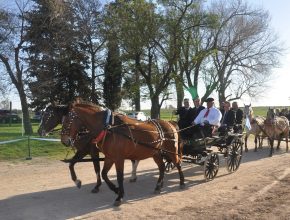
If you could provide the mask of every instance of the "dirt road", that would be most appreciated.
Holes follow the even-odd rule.
[[[141,161],[138,170],[138,179],[136,183],[129,183],[129,176],[131,169],[130,161],[126,162],[125,191],[125,203],[120,207],[112,207],[115,196],[103,182],[99,194],[93,194],[89,191],[94,187],[95,177],[92,164],[88,163],[79,163],[76,167],[76,171],[83,184],[81,190],[75,187],[69,176],[68,166],[62,162],[34,158],[30,161],[14,163],[0,162],[0,220],[39,220],[72,219],[158,219],[269,219],[290,219],[290,153],[285,153],[285,147],[283,142],[281,150],[274,153],[274,157],[268,158],[269,148],[265,147],[254,153],[252,147],[248,153],[244,153],[241,166],[237,172],[228,174],[222,162],[217,178],[210,182],[205,182],[203,178],[203,167],[184,163],[183,168],[186,180],[186,189],[179,190],[178,177],[176,170],[166,174],[163,191],[159,196],[153,193],[158,174],[157,168],[152,159]],[[113,168],[110,176],[115,180],[115,172]]]

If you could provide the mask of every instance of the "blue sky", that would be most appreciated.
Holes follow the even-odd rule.
[[[240,101],[240,105],[243,103],[247,104],[250,103],[255,106],[290,106],[290,22],[290,1],[286,0],[247,0],[250,5],[262,7],[268,11],[271,17],[271,21],[270,25],[274,32],[278,35],[280,39],[283,43],[284,48],[287,50],[281,58],[281,67],[273,70],[273,79],[269,84],[271,85],[266,92],[257,98],[253,99],[248,97]],[[17,94],[11,94],[11,100],[14,100],[13,108],[20,108],[20,102]],[[143,102],[142,108],[150,108],[150,102]],[[8,3],[4,0],[0,0],[1,5],[5,2]],[[168,102],[165,104],[174,104],[174,102]]]

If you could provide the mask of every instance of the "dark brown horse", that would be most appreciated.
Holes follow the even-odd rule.
[[[282,138],[285,138],[286,144],[286,152],[288,152],[288,143],[289,127],[289,123],[288,119],[284,116],[280,116],[280,117],[275,115],[274,109],[269,108],[267,113],[267,117],[264,124],[264,131],[265,135],[269,137],[270,147],[271,147],[269,156],[272,156],[274,150],[273,146],[274,144],[274,140],[278,140],[277,149],[278,151]]]
[[[155,190],[156,193],[160,193],[163,183],[165,167],[163,160],[164,157],[172,161],[179,171],[180,181],[180,186],[184,187],[184,177],[181,168],[181,158],[178,152],[178,137],[177,132],[173,125],[168,122],[160,120],[152,120],[145,122],[140,122],[122,115],[116,115],[114,119],[115,123],[110,129],[106,129],[107,125],[103,123],[108,120],[107,115],[107,111],[103,111],[99,112],[94,110],[78,106],[76,106],[71,109],[69,115],[63,123],[63,127],[62,142],[67,145],[78,138],[80,130],[85,126],[89,133],[97,137],[96,140],[98,148],[102,151],[105,156],[104,167],[102,171],[102,176],[105,181],[111,190],[118,194],[114,204],[116,206],[121,205],[124,194],[123,180],[124,180],[124,159],[139,160],[143,160],[152,156],[159,169],[159,176]],[[115,165],[117,176],[118,188],[110,181],[107,175],[113,164]]]
[[[74,167],[76,163],[82,159],[87,155],[90,155],[93,161],[94,169],[97,177],[97,181],[96,185],[92,190],[93,193],[97,193],[101,184],[100,169],[99,155],[99,151],[91,141],[93,137],[90,137],[84,132],[82,136],[78,140],[74,142],[74,146],[77,150],[75,154],[71,160],[69,164],[69,168],[71,176],[71,178],[74,182],[78,188],[81,188],[81,181],[77,178]],[[49,105],[43,114],[41,122],[38,131],[39,135],[44,136],[53,131],[53,129],[57,127],[67,116],[70,108],[66,105]]]

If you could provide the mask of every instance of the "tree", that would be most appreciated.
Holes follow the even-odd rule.
[[[269,21],[269,17],[268,13],[260,9],[252,9],[240,1],[227,3],[223,1],[213,6],[220,15],[222,20],[226,21],[218,38],[218,51],[213,57],[214,65],[216,72],[218,85],[216,89],[218,93],[220,102],[228,100],[230,101],[239,99],[246,93],[253,97],[263,91],[260,85],[265,85],[269,77],[271,68],[277,67],[280,53],[282,49],[279,45],[278,38],[268,29]]]
[[[86,71],[88,67],[88,58],[85,53],[81,48],[80,43],[80,36],[78,31],[75,27],[73,11],[70,4],[65,1],[52,0],[54,1],[35,0],[35,4],[34,9],[27,14],[27,20],[29,24],[27,31],[26,37],[29,43],[26,49],[29,53],[30,79],[29,85],[32,93],[32,106],[42,108],[48,103],[52,102],[67,103],[72,101],[77,96],[86,97],[90,92],[89,85],[90,83]]]
[[[22,5],[16,2],[18,12],[16,13],[9,12],[8,10],[1,9],[0,12],[0,60],[13,85],[14,85],[19,95],[20,100],[23,114],[24,130],[26,135],[32,134],[32,128],[29,115],[28,105],[25,82],[25,74],[27,70],[27,66],[25,61],[26,55],[22,52],[26,42],[24,37],[25,33],[26,24],[25,20],[25,16],[26,10],[28,6],[28,2],[23,3]]]
[[[104,86],[104,91],[103,95],[105,104],[106,106],[114,111],[120,107],[122,98],[121,95],[122,72],[122,64],[120,58],[119,46],[116,40],[112,35],[108,39],[108,51],[107,58],[104,71],[104,82],[103,88]]]
[[[80,41],[81,48],[86,51],[90,59],[90,71],[91,75],[90,77],[91,87],[91,91],[90,100],[95,103],[99,103],[101,96],[100,92],[97,91],[98,85],[96,84],[97,80],[95,80],[103,74],[97,74],[97,71],[104,62],[103,58],[104,48],[104,44],[106,40],[105,35],[103,32],[104,26],[103,18],[104,16],[101,10],[101,3],[97,0],[73,0],[72,3],[73,12],[75,17],[76,28],[81,36]]]

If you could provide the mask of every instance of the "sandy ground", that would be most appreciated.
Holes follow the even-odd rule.
[[[252,147],[248,153],[244,153],[241,166],[237,172],[228,175],[221,155],[221,165],[217,176],[212,182],[205,182],[203,176],[203,167],[190,164],[182,164],[186,181],[186,188],[182,190],[178,186],[179,181],[176,169],[166,174],[163,191],[160,195],[155,195],[153,191],[157,180],[158,172],[152,159],[141,161],[138,170],[138,179],[136,183],[129,183],[131,167],[130,161],[126,162],[125,169],[126,173],[125,180],[125,200],[123,205],[119,207],[112,207],[113,202],[116,197],[114,193],[103,183],[98,194],[93,194],[89,191],[94,187],[95,179],[92,163],[80,163],[76,165],[76,171],[83,184],[81,189],[76,188],[70,179],[68,165],[62,162],[34,158],[30,161],[25,161],[16,163],[0,162],[0,220],[35,220],[74,219],[135,219],[247,219],[290,219],[290,153],[285,153],[285,147],[283,142],[281,150],[274,153],[274,157],[268,158],[269,148],[265,147],[254,153]],[[115,170],[113,169],[109,176],[115,180]]]

